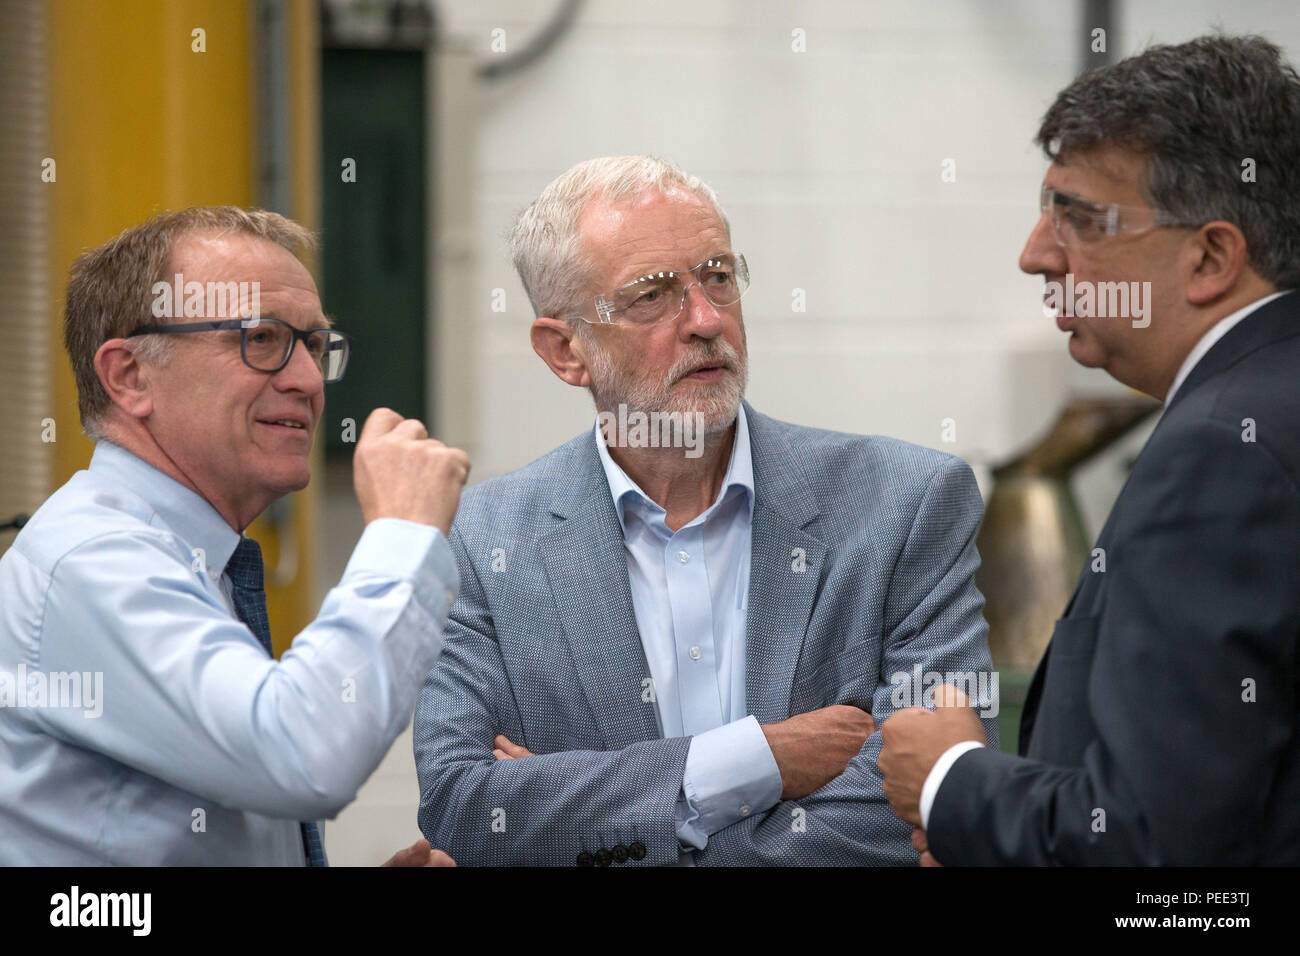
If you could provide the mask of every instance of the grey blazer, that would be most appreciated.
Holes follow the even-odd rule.
[[[415,714],[414,745],[421,795],[418,823],[426,838],[464,864],[677,863],[680,849],[673,824],[690,738],[661,738],[652,695],[642,692],[649,673],[634,613],[622,533],[591,430],[522,469],[466,491],[451,536],[461,581],[440,661],[428,674]],[[889,438],[838,433],[781,423],[747,408],[755,487],[746,643],[746,691],[749,708],[763,724],[839,702],[869,708],[879,725],[895,708],[894,674],[991,671],[982,599],[973,582],[982,503],[969,467],[958,458]],[[882,793],[876,732],[838,778],[799,801],[783,801],[711,835],[696,864],[916,864],[909,827],[893,815]],[[513,760],[494,760],[493,738],[502,733],[537,756]],[[985,728],[996,747],[996,717],[988,717]]]

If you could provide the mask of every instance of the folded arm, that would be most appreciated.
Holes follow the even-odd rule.
[[[580,854],[639,843],[646,850],[645,863],[676,863],[679,852],[673,819],[689,745],[689,738],[664,739],[635,744],[621,751],[576,750],[498,760],[492,750],[498,732],[516,741],[523,739],[500,651],[494,639],[451,619],[442,658],[428,677],[417,707],[414,744],[421,796],[418,825],[426,837],[462,864],[575,865]]]

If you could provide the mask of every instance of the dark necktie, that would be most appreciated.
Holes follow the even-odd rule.
[[[269,655],[273,655],[263,582],[263,565],[260,547],[254,539],[242,537],[226,567],[226,571],[232,583],[232,596],[237,616],[252,631]],[[304,849],[310,866],[327,866],[320,830],[316,822],[302,822],[301,826]]]

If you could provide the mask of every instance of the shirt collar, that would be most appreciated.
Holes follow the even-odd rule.
[[[222,573],[241,538],[207,500],[130,452],[106,440],[100,440],[96,445],[89,467],[91,474],[106,477],[128,489],[152,509],[154,516],[150,523],[174,532],[193,548],[202,548],[206,567],[214,578]]]
[[[1175,394],[1201,359],[1233,328],[1253,312],[1291,290],[1281,290],[1257,300],[1221,319],[1206,332],[1193,347],[1184,360],[1164,400],[1166,406],[1171,402]]]
[[[704,515],[706,515],[725,499],[732,488],[741,488],[745,494],[748,517],[752,521],[754,502],[754,486],[752,460],[748,425],[744,404],[739,403],[731,458],[717,498]],[[627,529],[625,513],[629,499],[652,514],[665,515],[664,509],[646,495],[643,491],[612,458],[608,452],[598,416],[594,428],[597,450],[615,505],[619,520],[626,535]]]

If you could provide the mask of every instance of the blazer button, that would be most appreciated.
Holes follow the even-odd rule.
[[[576,860],[576,865],[580,867],[590,867],[594,865],[594,857],[588,852],[584,851],[579,853]]]
[[[621,864],[627,861],[629,854],[628,848],[620,844],[611,849],[612,858],[614,863]]]
[[[643,843],[636,841],[628,844],[628,853],[630,858],[635,861],[639,861],[645,858],[647,851]]]
[[[595,861],[598,866],[605,867],[609,866],[612,858],[610,852],[604,848],[600,848],[595,855]]]

